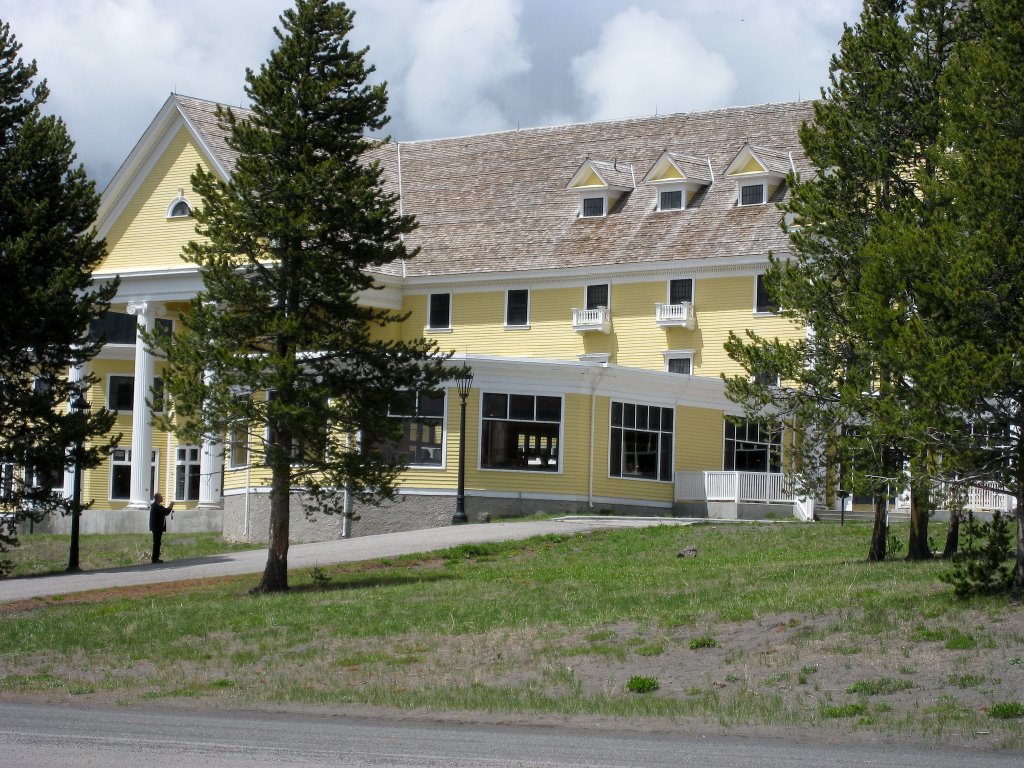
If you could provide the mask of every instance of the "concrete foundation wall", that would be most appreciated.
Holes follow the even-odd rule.
[[[85,510],[80,519],[80,534],[149,533],[149,512],[137,510]],[[167,528],[169,533],[221,532],[223,525],[223,514],[221,509],[192,509],[188,510],[175,510],[172,517],[167,518]],[[26,521],[19,525],[19,534],[40,533],[70,534],[71,524],[71,516],[49,516],[39,523],[30,524]]]

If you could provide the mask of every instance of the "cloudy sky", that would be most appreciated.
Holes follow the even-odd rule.
[[[354,41],[370,47],[369,59],[389,86],[392,137],[407,140],[816,97],[827,79],[828,62],[846,22],[856,21],[861,0],[350,0],[356,12]],[[258,68],[276,42],[271,29],[290,0],[0,0],[0,19],[10,23],[27,59],[35,59],[52,92],[47,108],[65,118],[87,170],[102,189],[171,92],[245,106],[245,67]]]

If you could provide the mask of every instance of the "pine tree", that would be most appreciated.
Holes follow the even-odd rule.
[[[26,518],[37,519],[57,511],[79,514],[52,488],[54,479],[76,459],[84,466],[94,466],[105,456],[110,440],[94,439],[87,448],[68,449],[109,431],[114,417],[104,409],[69,413],[68,403],[94,382],[90,376],[73,385],[68,378],[69,368],[85,362],[99,352],[100,344],[87,340],[88,324],[106,310],[117,289],[116,281],[99,288],[92,285],[91,275],[106,250],[92,229],[99,202],[94,186],[76,160],[72,142],[61,119],[39,112],[49,93],[45,81],[33,84],[38,70],[34,61],[27,64],[19,57],[20,46],[7,23],[0,23],[0,273],[5,281],[0,297],[0,464],[4,465],[0,511],[7,513],[0,524],[0,551],[16,542],[13,525]]]
[[[195,212],[199,239],[186,247],[186,259],[199,265],[206,287],[182,320],[188,332],[164,341],[171,369],[165,381],[179,417],[176,428],[187,435],[231,433],[238,424],[266,424],[265,461],[271,472],[269,549],[266,569],[256,591],[286,590],[290,497],[297,486],[305,491],[310,510],[332,513],[343,488],[362,501],[390,496],[399,468],[371,449],[376,440],[393,434],[393,421],[387,418],[388,402],[397,390],[435,390],[443,379],[443,358],[432,343],[387,341],[380,329],[401,319],[400,314],[360,304],[358,294],[374,290],[373,269],[416,254],[405,249],[402,237],[416,226],[413,217],[398,214],[396,196],[383,190],[380,164],[371,159],[376,143],[365,135],[386,125],[386,86],[365,82],[374,69],[365,63],[366,49],[353,50],[348,41],[354,15],[342,2],[299,0],[280,16],[279,45],[257,72],[247,71],[246,82],[253,113],[243,118],[228,110],[219,112],[238,160],[229,182],[198,169],[191,182],[203,203]]]
[[[1024,95],[1024,0],[979,0],[972,5],[970,26],[956,50],[942,83],[942,104],[946,115],[941,140],[934,156],[940,173],[927,193],[937,201],[926,228],[907,235],[929,279],[930,290],[919,295],[919,312],[929,320],[904,344],[912,354],[913,373],[934,401],[947,402],[964,414],[972,428],[961,433],[956,449],[963,458],[965,476],[1004,490],[1016,498],[1016,561],[1011,584],[1013,591],[1024,594],[1024,370],[1020,362],[1024,344],[1024,311],[1020,306],[1024,283],[1024,203],[1020,191],[1024,185],[1024,114],[1020,108]]]
[[[950,429],[956,415],[935,408],[907,376],[897,329],[913,315],[912,294],[918,273],[899,260],[898,236],[924,219],[929,204],[921,185],[936,172],[930,158],[943,120],[937,87],[953,46],[964,4],[950,0],[866,0],[857,26],[844,28],[839,50],[830,63],[830,85],[816,104],[814,121],[799,132],[802,146],[818,172],[813,179],[791,179],[792,191],[785,208],[793,258],[773,260],[765,279],[785,315],[810,330],[807,339],[789,344],[751,334],[731,337],[726,349],[748,370],[776,374],[791,387],[769,389],[743,376],[727,381],[729,396],[745,404],[749,416],[790,421],[806,434],[794,462],[804,490],[826,497],[841,478],[847,490],[875,496],[876,522],[868,557],[879,560],[885,556],[884,498],[890,487],[911,486],[912,520],[908,558],[930,557],[927,535],[929,491],[936,462],[929,435]]]

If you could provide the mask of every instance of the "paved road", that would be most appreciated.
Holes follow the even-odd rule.
[[[546,534],[569,534],[609,527],[635,527],[664,524],[688,524],[695,521],[681,518],[622,518],[581,516],[551,520],[453,526],[289,546],[288,562],[290,568],[306,568],[437,550],[464,544],[523,539]],[[90,590],[233,575],[262,573],[266,563],[266,548],[200,558],[51,576],[0,580],[0,603],[43,596],[65,594]]]
[[[689,736],[614,731],[465,725],[448,723],[393,721],[324,715],[186,711],[127,708],[107,709],[76,706],[0,704],[0,760],[4,765],[125,768],[143,765],[149,768],[248,768],[255,766],[333,766],[345,768],[406,768],[414,765],[435,768],[525,768],[532,765],[547,768],[624,768],[636,766],[651,768],[859,768],[866,766],[905,766],[909,768],[1019,768],[1024,757],[1020,751],[992,752],[948,748],[936,749],[891,745],[831,744],[820,742]]]

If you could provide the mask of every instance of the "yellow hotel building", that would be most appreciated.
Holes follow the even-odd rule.
[[[725,419],[742,411],[725,398],[721,375],[740,372],[722,349],[729,332],[751,328],[768,337],[792,338],[806,332],[775,314],[760,281],[770,251],[783,256],[789,243],[778,225],[787,172],[810,172],[797,140],[798,127],[813,116],[810,101],[381,145],[375,153],[385,169],[386,183],[420,225],[406,240],[420,255],[375,274],[380,287],[362,300],[408,313],[408,320],[387,330],[401,338],[431,337],[474,371],[465,436],[459,433],[460,400],[453,386],[441,398],[396,398],[395,417],[405,421],[405,439],[396,448],[408,461],[397,504],[362,510],[348,532],[355,535],[448,524],[454,508],[460,441],[465,440],[468,515],[614,511],[629,514],[731,517],[810,514],[787,492],[780,472],[788,439]],[[82,517],[83,531],[146,530],[148,505],[155,491],[177,502],[173,530],[221,529],[232,539],[260,541],[267,537],[269,476],[260,458],[262,431],[254,427],[244,439],[213,436],[201,445],[180,445],[175,435],[156,430],[147,400],[164,364],[134,339],[136,326],[172,325],[202,285],[197,269],[181,260],[182,246],[195,236],[191,207],[199,204],[189,184],[197,165],[229,178],[234,162],[211,102],[172,94],[103,194],[97,228],[109,251],[95,279],[121,278],[119,293],[102,328],[109,342],[88,367],[98,378],[87,399],[117,411],[121,441],[106,465],[86,473],[83,497],[93,505]],[[293,514],[294,540],[326,539],[342,535],[342,514],[312,520]]]

